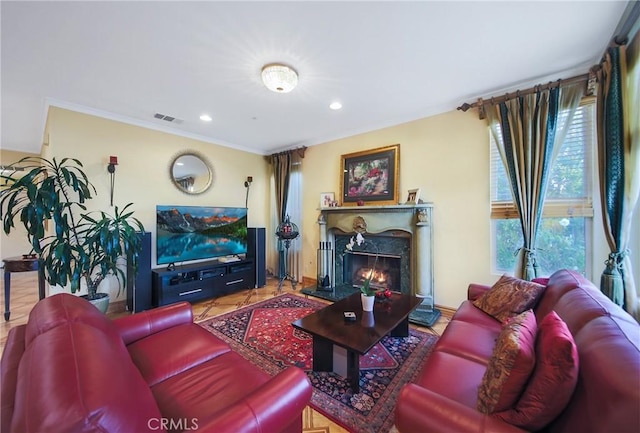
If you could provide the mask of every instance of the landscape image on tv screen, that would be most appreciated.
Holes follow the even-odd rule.
[[[243,254],[247,253],[247,208],[195,206],[160,206],[156,207],[157,222],[156,241],[157,264],[165,264]]]

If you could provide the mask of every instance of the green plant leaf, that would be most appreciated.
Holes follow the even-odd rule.
[[[144,232],[143,224],[133,216],[132,204],[128,203],[120,210],[117,206],[113,216],[101,211],[89,215],[85,204],[97,191],[82,169],[82,162],[73,158],[66,158],[49,160],[38,157],[26,157],[14,164],[28,170],[22,177],[9,183],[0,194],[0,214],[3,230],[8,234],[15,229],[15,223],[18,219],[26,229],[28,239],[34,251],[40,255],[45,276],[49,284],[65,286],[70,283],[72,293],[80,289],[80,283],[83,278],[92,290],[104,278],[113,273],[120,284],[126,284],[126,274],[117,266],[119,257],[129,255],[136,272],[138,264],[138,256],[142,247],[137,231]],[[50,232],[46,228],[47,220],[53,224]],[[94,272],[93,282],[90,276]]]

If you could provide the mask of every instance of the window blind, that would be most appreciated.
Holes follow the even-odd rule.
[[[595,126],[595,97],[584,98],[576,111],[550,173],[543,212],[543,217],[552,217],[575,216],[589,217],[593,216],[592,194],[590,178],[593,170],[593,151],[596,139]],[[490,133],[490,157],[491,217],[495,219],[510,219],[519,217],[518,211],[514,203],[507,175],[493,136]]]

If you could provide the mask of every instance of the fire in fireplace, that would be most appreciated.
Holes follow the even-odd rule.
[[[366,267],[363,267],[356,270],[353,277],[353,286],[358,288],[362,286],[367,277],[373,272],[372,277],[370,282],[370,286],[375,289],[383,289],[391,286],[392,282],[392,279],[389,272],[370,268]]]
[[[377,289],[384,289],[389,288],[396,291],[401,291],[400,282],[400,256],[379,254],[377,262],[374,270],[373,268],[375,261],[375,254],[357,252],[353,252],[350,259],[351,283],[353,287],[361,288],[368,276],[373,272],[370,283],[372,288]]]

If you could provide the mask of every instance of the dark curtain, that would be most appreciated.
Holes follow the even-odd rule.
[[[296,184],[291,184],[292,171],[295,169],[299,170],[306,148],[302,147],[296,149],[271,155],[268,158],[272,166],[274,183],[275,208],[277,213],[277,220],[274,228],[283,222],[288,214],[293,213],[294,217],[299,214],[298,209],[293,209],[293,212],[288,211],[290,196],[293,195],[293,206],[300,206],[296,198],[300,193]],[[289,270],[297,275],[302,275],[301,268],[301,252],[299,246],[292,243],[289,252],[288,258],[285,259],[284,249],[282,243],[278,242],[275,249],[278,258],[277,271],[278,276],[282,278],[286,272],[284,261],[287,260],[287,266]]]
[[[273,168],[275,187],[276,208],[278,219],[276,226],[285,221],[286,216],[288,196],[292,162],[291,151],[282,153],[271,155],[271,163]],[[277,246],[278,254],[278,277],[283,279],[285,272],[285,259],[283,247],[279,241]]]
[[[608,47],[598,75],[598,153],[600,189],[604,229],[610,252],[601,280],[601,290],[618,305],[622,306],[636,318],[640,317],[638,310],[638,295],[633,277],[630,257],[629,244],[633,212],[640,190],[640,176],[638,172],[640,165],[640,66],[638,61],[640,50],[640,33],[627,45]]]
[[[277,154],[271,155],[271,163],[273,167],[275,186],[276,207],[279,219],[278,224],[282,223],[285,220],[286,214],[289,186],[292,164],[292,155],[290,151]]]

